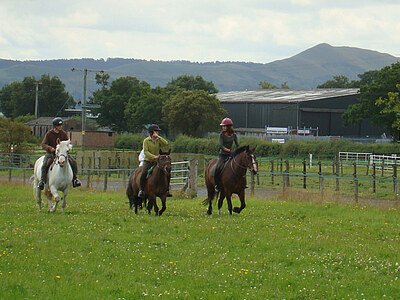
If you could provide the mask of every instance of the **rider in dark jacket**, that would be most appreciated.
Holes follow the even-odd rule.
[[[41,180],[39,181],[38,188],[42,191],[46,182],[48,169],[52,162],[55,157],[56,148],[57,144],[57,140],[64,141],[69,139],[66,132],[62,130],[62,126],[63,122],[61,118],[58,117],[53,119],[53,129],[49,130],[46,134],[42,142],[42,147],[46,152],[41,170]],[[73,187],[81,186],[81,182],[77,178],[77,164],[75,160],[70,156],[68,156],[69,161],[73,171],[73,182],[72,180]]]
[[[215,187],[217,192],[219,192],[220,188],[219,182],[219,178],[222,170],[221,169],[224,161],[230,157],[231,157],[233,153],[232,148],[234,142],[237,149],[239,146],[238,139],[236,133],[234,133],[233,124],[232,120],[229,118],[224,118],[221,123],[222,129],[219,139],[219,143],[220,149],[218,163],[217,161],[214,177]]]

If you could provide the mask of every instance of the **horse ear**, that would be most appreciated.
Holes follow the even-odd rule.
[[[169,156],[171,152],[171,149],[169,149],[167,153]]]
[[[255,152],[257,146],[256,146],[252,148],[252,152]]]
[[[246,145],[246,150],[248,153],[249,149],[249,145]]]
[[[161,149],[159,151],[160,156],[161,155],[163,154],[163,153]]]
[[[56,141],[57,143],[58,146],[60,143],[60,139],[58,137]]]

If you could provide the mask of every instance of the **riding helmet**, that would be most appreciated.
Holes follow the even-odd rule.
[[[63,123],[62,119],[59,117],[55,117],[57,118],[54,118],[52,122],[54,127],[62,125]]]
[[[161,131],[160,127],[156,124],[151,124],[153,125],[150,125],[148,129],[149,133],[153,132],[154,131]]]
[[[229,118],[224,118],[221,123],[220,126],[232,126],[233,124],[232,120]]]

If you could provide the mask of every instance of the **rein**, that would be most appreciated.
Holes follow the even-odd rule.
[[[157,162],[157,167],[161,170],[167,173],[169,172],[165,169],[165,165],[168,163],[164,163],[161,167],[160,165],[158,159]],[[164,155],[166,154],[162,155],[159,156],[169,157],[167,156],[169,155]]]
[[[248,163],[250,164],[244,166],[237,162],[234,156],[233,159],[231,161],[231,166],[232,172],[236,175],[240,175],[236,173],[232,165],[232,161],[239,167],[244,170],[247,170],[248,167],[250,170],[250,165],[251,167],[252,163]],[[246,171],[243,176],[241,177],[245,177],[246,175]],[[245,153],[244,151],[243,153]]]

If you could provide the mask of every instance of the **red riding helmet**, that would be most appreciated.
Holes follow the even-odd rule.
[[[229,118],[224,118],[221,123],[220,126],[229,126],[233,125],[233,123],[231,119]]]

